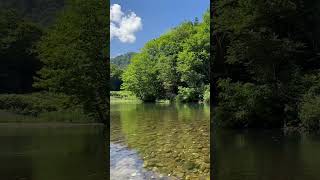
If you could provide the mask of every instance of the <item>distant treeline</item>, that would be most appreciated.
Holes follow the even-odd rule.
[[[225,0],[213,1],[213,34],[214,46],[212,54],[214,58],[212,76],[213,97],[212,104],[215,108],[214,114],[214,121],[217,125],[236,128],[257,127],[302,127],[308,129],[320,129],[320,10],[320,1],[302,0],[237,0],[233,1]]]
[[[111,84],[110,89],[112,91],[119,91],[123,82],[122,80],[122,76],[123,72],[125,69],[130,63],[131,58],[137,53],[131,52],[124,54],[110,59],[110,86]]]
[[[18,14],[24,18],[39,24],[42,25],[47,26],[53,23],[53,22],[56,18],[57,13],[62,10],[65,5],[67,0],[1,0],[0,3],[0,8],[3,9],[15,9]]]
[[[130,63],[121,76],[123,82],[122,89],[133,92],[140,100],[155,102],[153,101],[166,99],[174,101],[188,102],[209,101],[210,92],[209,85],[209,72],[210,64],[209,60],[210,42],[210,15],[208,10],[203,17],[203,21],[199,22],[197,19],[193,22],[185,22],[161,36],[146,43],[139,53],[136,54],[131,58]]]

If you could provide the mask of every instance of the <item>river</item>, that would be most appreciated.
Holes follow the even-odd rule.
[[[101,180],[105,179],[106,173],[106,161],[103,157],[105,152],[103,132],[103,127],[99,125],[47,124],[0,124],[0,179],[3,180]]]
[[[281,130],[248,130],[244,131],[230,130],[216,130],[214,139],[216,142],[215,147],[217,148],[215,152],[216,160],[214,179],[219,180],[319,180],[320,174],[319,168],[320,166],[320,157],[318,154],[320,151],[320,136],[315,134],[285,133]]]
[[[209,179],[210,170],[210,151],[209,147],[210,125],[209,117],[210,111],[208,106],[196,104],[191,105],[145,104],[125,104],[117,103],[111,105],[111,137],[110,141],[111,167],[111,179],[117,180],[130,179]]]

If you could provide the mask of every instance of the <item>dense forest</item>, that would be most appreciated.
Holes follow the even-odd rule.
[[[0,10],[0,55],[1,59],[0,64],[0,93],[22,93],[31,92],[35,89],[32,89],[33,77],[36,73],[41,67],[41,63],[34,50],[35,44],[39,41],[43,34],[43,29],[36,24],[32,22],[25,20],[20,16],[13,10]]]
[[[131,52],[112,58],[110,58],[110,90],[113,91],[119,91],[121,88],[122,82],[123,84],[122,77],[123,71],[125,70],[130,63],[131,58],[137,53]]]
[[[26,1],[5,1],[1,2],[0,21],[1,31],[0,44],[1,52],[0,91],[7,94],[0,95],[1,109],[12,111],[19,114],[37,116],[43,113],[56,111],[60,114],[67,109],[77,112],[81,111],[89,117],[97,122],[102,122],[106,123],[108,119],[109,79],[109,39],[108,14],[106,10],[108,7],[108,2],[78,0],[74,1],[51,1],[47,0],[39,1]],[[48,13],[52,11],[52,15],[48,15],[49,19],[42,13]]]
[[[148,42],[144,46],[141,51],[133,56],[129,65],[123,73],[122,78],[123,83],[121,87],[125,90],[133,92],[138,98],[144,101],[152,102],[165,99],[175,101],[186,102],[209,101],[210,92],[209,85],[209,72],[210,24],[210,15],[208,10],[203,17],[203,21],[199,22],[197,19],[193,22],[185,22],[159,37]]]
[[[319,24],[320,16],[320,3],[316,1],[286,0],[282,1],[274,0],[218,0],[213,3],[213,49],[212,54],[213,58],[212,86],[213,95],[212,102],[214,109],[214,121],[218,126],[238,128],[267,127],[299,127],[299,129],[316,130],[320,129],[320,36],[320,28]]]
[[[1,0],[0,3],[0,8],[3,9],[15,9],[19,14],[19,16],[21,16],[28,20],[42,25],[45,26],[52,24],[55,19],[58,12],[64,7],[66,0]]]

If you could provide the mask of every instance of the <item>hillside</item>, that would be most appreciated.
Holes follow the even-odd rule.
[[[131,52],[124,54],[110,59],[111,64],[113,64],[117,65],[120,69],[124,69],[125,68],[130,64],[130,59],[133,58],[131,57],[137,53]]]

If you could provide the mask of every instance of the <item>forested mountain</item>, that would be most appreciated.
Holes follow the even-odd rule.
[[[214,13],[213,19],[214,27],[213,31],[214,47],[212,53],[214,59],[213,63],[212,84],[216,97],[213,101],[215,108],[215,121],[218,125],[236,128],[261,127],[286,127],[290,126],[299,127],[303,126],[308,129],[320,129],[320,42],[319,33],[320,5],[318,1],[284,0],[239,0],[233,1],[219,0],[214,2],[212,9]]]
[[[127,67],[130,63],[130,61],[133,55],[137,54],[133,52],[129,52],[129,53],[124,54],[110,59],[110,63],[116,65],[121,69],[123,69]]]
[[[32,21],[38,23],[42,25],[48,25],[52,23],[56,16],[57,12],[61,10],[64,6],[66,0],[1,0],[0,3],[0,9],[15,9],[19,14],[19,15]]]

